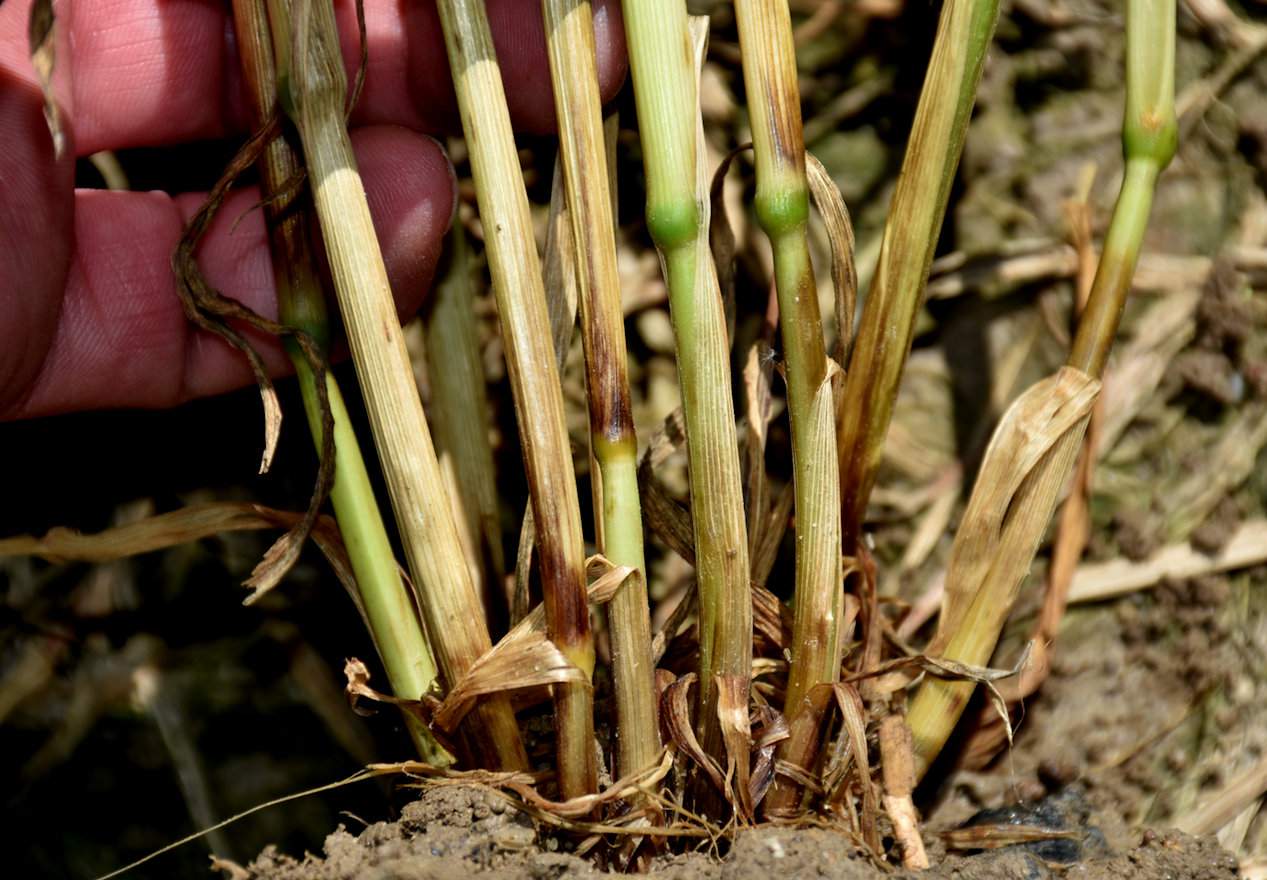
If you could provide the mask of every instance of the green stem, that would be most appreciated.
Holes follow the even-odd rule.
[[[1123,182],[1104,244],[1100,264],[1068,358],[1068,364],[1096,377],[1102,375],[1129,291],[1150,213],[1156,182],[1161,170],[1157,162],[1150,158],[1128,160]]]
[[[700,617],[699,702],[696,722],[704,750],[720,759],[726,758],[716,711],[716,675],[742,681],[744,705],[751,671],[752,627],[748,556],[725,317],[705,234],[706,186],[702,179],[702,141],[693,46],[684,3],[624,0],[623,11],[647,177],[646,221],[666,268],[686,431]]]
[[[1127,0],[1127,97],[1123,128],[1125,171],[1096,275],[1066,364],[1098,379],[1103,373],[1117,330],[1145,234],[1158,177],[1173,156],[1178,141],[1173,102],[1173,77],[1175,26],[1175,0]],[[928,679],[919,689],[907,717],[914,737],[917,778],[923,776],[936,758],[971,697],[974,683]],[[1016,592],[1001,607],[998,599],[982,588],[950,636],[942,655],[949,660],[972,665],[989,663]],[[1045,477],[1053,488],[1049,502],[1054,509],[1056,489],[1064,484],[1068,472]],[[1072,447],[1065,457],[1070,471],[1075,460]]]
[[[329,498],[346,548],[369,627],[393,692],[404,699],[420,699],[436,678],[436,667],[412,601],[402,582],[353,429],[335,377],[327,371],[325,381],[333,421],[335,470]],[[309,247],[309,222],[307,208],[296,206],[282,214],[272,207],[266,210],[281,323],[306,331],[324,350],[329,342],[328,310]],[[234,12],[242,62],[253,100],[255,124],[260,125],[276,106],[276,74],[266,13],[262,4],[251,0],[236,0]],[[267,199],[277,198],[300,168],[299,159],[283,136],[270,144],[259,161],[262,189]],[[288,339],[286,347],[297,374],[311,436],[318,451],[322,448],[322,413],[315,372],[296,344]],[[453,760],[416,716],[405,712],[406,725],[421,757],[430,764],[447,765]]]
[[[347,86],[332,5],[328,0],[267,0],[273,43],[280,59],[278,85],[281,102],[299,130],[331,274],[409,568],[413,576],[418,602],[447,686],[451,689],[491,646],[482,606],[468,567],[419,396],[365,194],[345,125]],[[526,769],[527,760],[509,698],[496,693],[481,701],[462,724],[479,761],[504,769]]]
[[[796,522],[796,563],[792,657],[784,709],[792,734],[779,750],[781,758],[804,768],[813,761],[820,732],[816,724],[797,724],[813,686],[838,680],[840,664],[839,624],[845,609],[840,560],[841,514],[835,424],[830,386],[826,386],[827,364],[816,285],[807,239],[809,207],[800,106],[791,23],[785,0],[737,0],[736,9],[756,161],[756,216],[772,247],[786,371],[791,432]],[[770,796],[766,809],[776,813],[796,807],[800,787],[782,778]]]
[[[409,699],[419,699],[431,688],[437,670],[420,625],[416,609],[401,580],[399,571],[342,396],[334,376],[327,373],[327,393],[334,420],[336,467],[330,498],[371,629],[394,694]],[[315,375],[303,357],[293,359],[311,432],[315,443],[320,448],[321,420]],[[416,716],[405,712],[406,723],[424,761],[445,766],[453,761]],[[282,321],[289,324],[283,310]]]

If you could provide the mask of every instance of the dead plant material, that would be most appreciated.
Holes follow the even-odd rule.
[[[237,321],[267,334],[295,341],[315,375],[321,418],[321,444],[316,481],[305,516],[270,547],[244,584],[254,590],[244,603],[253,604],[274,587],[296,562],[304,542],[313,529],[334,478],[334,425],[326,381],[326,360],[320,345],[309,333],[260,316],[245,305],[213,288],[203,277],[196,260],[197,249],[228,194],[230,186],[259,159],[269,143],[281,134],[280,118],[274,115],[257,131],[232,160],[196,214],[190,220],[172,257],[178,292],[186,317],[194,324],[221,337],[247,357],[259,387],[265,413],[265,443],[259,473],[268,471],[280,432],[282,416],[276,393],[258,352],[242,332],[231,324]]]
[[[75,561],[101,563],[159,550],[228,532],[280,528],[291,530],[303,520],[304,515],[241,502],[214,502],[192,505],[89,535],[61,527],[52,529],[42,537],[18,536],[0,540],[0,557],[19,556],[34,556],[56,563]],[[355,597],[354,579],[334,521],[328,517],[319,517],[310,534],[341,580]]]
[[[1194,835],[1214,834],[1230,822],[1247,807],[1267,794],[1267,758],[1264,758],[1214,795],[1202,805],[1175,821],[1175,827]]]
[[[806,174],[813,203],[822,218],[831,253],[831,273],[835,295],[835,310],[838,334],[836,349],[833,354],[836,360],[843,364],[850,354],[854,332],[854,318],[857,308],[858,278],[855,261],[855,238],[851,218],[840,191],[822,164],[813,154],[806,152]]]
[[[1039,689],[1049,674],[1054,645],[1067,604],[1072,577],[1091,535],[1090,497],[1104,403],[1100,396],[1091,412],[1069,491],[1062,506],[1053,543],[1042,608],[1029,638],[1034,656],[1021,675],[1003,685],[1003,695],[1010,707],[1014,707]],[[1097,258],[1092,239],[1091,211],[1087,199],[1095,169],[1084,176],[1081,198],[1065,204],[1072,242],[1079,256],[1075,308],[1079,315],[1088,301],[1097,266]],[[1007,720],[988,710],[963,750],[962,764],[971,768],[984,767],[1010,739],[1005,729]]]
[[[966,851],[989,850],[1031,842],[1048,840],[1069,839],[1073,840],[1080,839],[1084,832],[1074,829],[1057,829],[1038,826],[1011,824],[973,826],[944,832],[940,835],[947,849],[953,851]]]
[[[952,549],[938,631],[927,651],[946,660],[981,666],[988,660],[1071,470],[1101,383],[1073,367],[1065,367],[1027,390],[1005,413],[987,450],[975,486]],[[916,694],[908,718],[915,736],[919,777],[926,771],[965,707],[973,688],[971,683],[927,681]]]
[[[1145,560],[1135,562],[1122,558],[1081,566],[1074,575],[1067,598],[1070,603],[1081,603],[1103,601],[1153,586],[1168,578],[1181,580],[1208,574],[1243,569],[1267,561],[1267,520],[1261,518],[1243,522],[1217,554],[1209,555],[1195,549],[1186,541],[1166,545]]]
[[[915,782],[913,745],[910,731],[901,715],[889,715],[880,723],[879,742],[884,788],[883,803],[892,823],[894,836],[902,851],[903,867],[914,870],[924,870],[930,865],[920,832],[919,820],[912,799]]]
[[[63,125],[54,90],[53,79],[56,58],[55,45],[57,38],[57,26],[52,0],[35,0],[30,8],[28,22],[28,53],[36,73],[43,100],[43,112],[54,148],[54,158],[60,160],[65,154],[67,147],[67,138]]]

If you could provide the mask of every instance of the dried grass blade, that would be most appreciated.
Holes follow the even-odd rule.
[[[858,279],[855,262],[855,238],[850,215],[838,187],[820,161],[810,153],[806,152],[806,171],[809,188],[813,203],[823,221],[831,253],[831,273],[835,295],[835,311],[838,333],[837,348],[833,354],[843,364],[848,357],[852,346],[855,314],[857,310]]]
[[[1067,367],[1030,388],[1005,413],[988,448],[952,550],[938,631],[927,653],[960,663],[982,665],[988,660],[1020,586],[1030,566],[1073,465],[1099,388],[1099,381],[1071,367]],[[922,776],[953,728],[972,691],[972,683],[926,681],[915,696],[908,718],[916,741],[917,775]]]
[[[702,769],[717,790],[722,793],[727,791],[726,779],[716,761],[703,750],[695,734],[690,717],[689,689],[697,680],[696,673],[688,673],[669,684],[662,694],[660,717],[665,730],[665,738]]]
[[[30,8],[28,22],[28,53],[36,73],[43,100],[43,113],[54,146],[54,158],[60,160],[66,152],[67,140],[55,94],[53,80],[55,64],[55,46],[57,39],[57,26],[52,0],[35,0]]]
[[[861,794],[860,829],[863,840],[873,853],[882,853],[877,824],[879,808],[871,771],[866,734],[866,713],[859,693],[853,686],[842,682],[832,686],[832,692],[842,716],[841,738],[847,737],[849,747],[847,758],[852,761],[855,776]],[[838,769],[839,782],[829,791],[828,804],[838,808],[849,795],[850,781],[846,766]]]
[[[741,819],[751,821],[755,820],[755,805],[752,798],[751,785],[751,754],[753,746],[750,729],[748,705],[749,682],[748,677],[738,678],[718,675],[716,682],[718,696],[717,709],[718,720],[727,756],[725,793],[732,807]]]
[[[449,234],[448,267],[437,284],[423,318],[426,336],[427,375],[430,383],[436,451],[449,482],[451,495],[460,502],[461,519],[475,557],[467,561],[477,582],[486,577],[500,586],[506,571],[502,544],[498,492],[487,418],[489,408],[474,307],[475,293],[466,234],[459,222]]]
[[[846,556],[858,556],[862,524],[873,487],[901,376],[913,341],[915,322],[963,145],[977,87],[998,16],[998,0],[948,0],[942,6],[937,33],[904,160],[886,222],[879,260],[849,361],[839,447],[842,500],[843,551]]]

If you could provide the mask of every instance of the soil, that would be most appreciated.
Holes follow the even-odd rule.
[[[1052,876],[1096,880],[1214,880],[1238,876],[1237,859],[1212,836],[1192,837],[1166,824],[1267,750],[1267,687],[1251,672],[1267,659],[1260,574],[1253,584],[1210,577],[1171,583],[1111,606],[1072,610],[1062,633],[1054,672],[1018,727],[1015,747],[983,771],[956,770],[920,800],[926,814],[924,837],[934,868],[916,873],[874,864],[844,830],[765,826],[738,833],[723,855],[705,850],[654,859],[649,872],[661,879],[815,877],[855,880],[882,877],[976,880],[1041,880]],[[297,859],[270,848],[244,869],[234,865],[230,880],[407,880],[463,876],[532,880],[601,874],[593,861],[566,853],[572,842],[544,832],[499,796],[479,788],[445,784],[428,788],[392,822],[377,822],[355,835],[342,828],[326,838],[321,854]],[[975,819],[1077,830],[1078,840],[1020,844],[975,854],[948,852],[941,833],[973,823]],[[1235,627],[1249,612],[1257,627]],[[1009,817],[990,815],[1012,803]]]
[[[230,880],[421,880],[469,876],[516,880],[549,880],[600,875],[592,862],[538,845],[532,823],[498,797],[480,789],[448,786],[431,789],[405,808],[399,821],[376,823],[355,836],[341,828],[326,839],[322,854],[297,860],[269,848],[247,868],[225,865],[221,868]],[[928,841],[938,861],[935,868],[921,873],[879,868],[864,857],[848,836],[832,830],[764,827],[739,833],[722,859],[699,853],[660,858],[651,863],[649,875],[665,880],[699,880],[716,877],[731,880],[781,876],[867,880],[878,877],[977,880],[1039,880],[1056,877],[1114,880],[1125,877],[1147,880],[1216,880],[1237,877],[1237,860],[1212,838],[1196,838],[1177,832],[1132,834],[1114,851],[1105,845],[1073,863],[1016,846],[978,855],[944,855],[934,837]]]

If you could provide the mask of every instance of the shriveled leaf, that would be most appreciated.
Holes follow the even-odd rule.
[[[835,294],[835,309],[839,333],[836,354],[842,364],[848,356],[853,336],[853,323],[856,310],[858,281],[854,258],[855,238],[849,213],[839,190],[820,161],[806,151],[806,174],[813,202],[823,220],[831,251],[831,272]]]
[[[88,535],[62,527],[53,528],[43,536],[18,536],[0,540],[0,557],[29,555],[55,562],[77,561],[99,563],[155,551],[223,533],[276,528],[292,529],[303,520],[303,515],[244,502],[213,502],[193,505]],[[310,535],[331,564],[337,576],[354,595],[355,580],[335,522],[329,517],[320,517]]]
[[[1032,560],[1068,477],[1101,383],[1074,368],[1064,367],[1053,376],[1034,385],[1017,399],[1004,415],[985,454],[971,498],[955,538],[937,634],[926,653],[943,654],[972,612],[981,625],[973,627],[989,644],[950,659],[979,664],[988,659],[998,633]]]
[[[517,625],[528,614],[530,599],[530,588],[533,558],[535,546],[535,529],[531,504],[525,504],[517,549],[514,579],[510,613],[511,626]]]
[[[751,563],[752,579],[755,584],[763,584],[767,581],[777,559],[778,552],[789,525],[794,503],[794,484],[790,481],[779,491],[770,507],[764,527],[759,530],[755,552]]]
[[[866,737],[866,714],[859,692],[851,685],[841,682],[830,687],[842,716],[841,741],[847,744],[847,749],[838,750],[844,755],[845,761],[839,769],[839,781],[829,794],[828,804],[838,806],[849,794],[849,778],[847,761],[852,760],[854,774],[861,792],[860,832],[866,845],[875,853],[882,852],[877,828],[878,810],[877,797],[872,779]]]
[[[446,751],[455,755],[459,749],[457,743],[445,735],[448,731],[438,730],[432,722],[431,709],[434,699],[424,695],[422,700],[403,698],[379,691],[369,684],[370,672],[365,663],[357,658],[348,658],[345,662],[345,694],[352,712],[363,717],[370,717],[376,713],[363,704],[364,700],[395,706],[408,715],[417,719]]]
[[[1067,839],[1081,839],[1085,832],[1077,829],[1066,829],[1006,823],[1005,824],[970,826],[940,833],[947,850],[956,851],[989,850],[1037,841]]]
[[[172,257],[178,296],[187,319],[202,329],[213,332],[240,351],[251,366],[262,396],[265,415],[265,439],[260,472],[268,470],[276,447],[282,421],[276,393],[260,355],[234,323],[244,324],[265,333],[294,340],[313,371],[321,419],[321,445],[318,471],[307,511],[291,532],[275,542],[244,584],[253,590],[246,603],[255,602],[277,584],[292,567],[316,521],[334,478],[334,427],[326,380],[326,355],[317,341],[308,333],[263,317],[236,300],[210,286],[198,267],[195,253],[224,201],[232,184],[256,162],[270,142],[281,135],[281,120],[275,113],[260,127],[234,157],[201,206],[188,223]]]
[[[344,668],[345,680],[345,690],[351,710],[362,717],[373,716],[374,710],[361,706],[361,700],[366,699],[376,702],[398,702],[396,697],[376,690],[369,685],[370,673],[365,663],[356,657],[346,659]]]
[[[550,800],[539,794],[534,787],[524,782],[514,781],[506,783],[506,787],[518,794],[527,803],[556,817],[567,818],[582,818],[595,814],[599,807],[619,801],[628,800],[646,791],[652,790],[667,776],[673,765],[673,751],[664,748],[657,763],[621,778],[599,792],[560,801]]]
[[[725,203],[725,178],[736,157],[752,148],[752,143],[747,143],[736,148],[726,155],[714,173],[710,186],[711,222],[709,226],[709,243],[724,307],[729,337],[734,339],[735,305],[735,266],[736,240]]]
[[[789,730],[784,715],[772,708],[754,688],[753,693],[756,706],[756,716],[757,720],[753,736],[756,753],[748,789],[748,796],[754,812],[759,808],[765,796],[775,780],[775,754],[777,746],[789,737]]]
[[[498,643],[476,660],[433,712],[432,723],[443,731],[452,732],[482,695],[522,690],[569,682],[589,683],[586,674],[568,661],[546,634],[545,606],[537,605]],[[600,555],[587,559],[586,568],[597,577],[588,587],[588,601],[594,605],[608,603],[628,578],[641,576],[637,569],[627,566],[615,566]]]
[[[666,741],[671,743],[703,770],[718,791],[726,794],[726,781],[720,767],[702,748],[695,734],[690,715],[689,688],[697,679],[696,673],[688,673],[674,681],[665,688],[661,700],[661,722],[664,728]]]
[[[779,598],[763,587],[753,584],[752,589],[753,615],[754,630],[759,633],[781,652],[789,648],[792,642],[791,614]]]
[[[740,818],[750,821],[755,820],[755,809],[750,786],[752,741],[749,722],[748,701],[749,684],[747,678],[717,675],[715,681],[718,697],[716,710],[727,757],[725,794]]]
[[[576,323],[579,299],[575,267],[576,253],[564,186],[564,177],[560,162],[556,159],[552,185],[544,258],[543,273],[551,334],[557,367],[562,374]]]
[[[585,673],[570,663],[543,631],[531,631],[515,639],[508,637],[476,661],[433,713],[434,724],[441,730],[452,732],[482,695],[564,683],[588,683]]]
[[[43,113],[53,142],[55,158],[61,159],[66,149],[66,136],[54,93],[53,78],[55,63],[56,22],[52,0],[35,0],[30,9],[28,21],[28,52],[36,73],[43,97]]]
[[[770,505],[765,459],[768,426],[773,416],[772,378],[775,357],[772,347],[778,308],[777,291],[771,290],[765,325],[750,349],[742,372],[745,398],[744,433],[744,451],[747,474],[747,516],[752,580],[763,584],[765,579],[756,577],[760,561],[759,553]]]
[[[638,469],[638,481],[644,519],[652,532],[672,550],[693,566],[696,562],[692,521],[690,511],[675,500],[663,488],[654,473],[649,457],[644,457]]]

